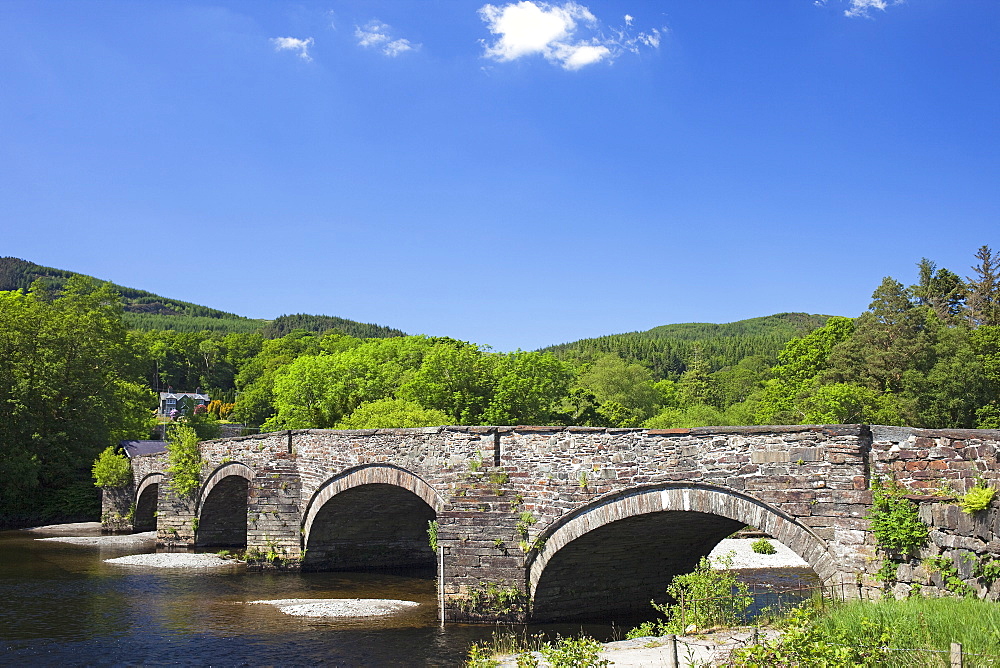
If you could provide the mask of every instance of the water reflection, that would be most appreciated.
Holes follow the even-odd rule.
[[[438,625],[433,571],[400,574],[366,573],[247,574],[240,565],[220,570],[181,571],[105,564],[104,559],[153,550],[118,546],[85,546],[35,540],[44,534],[14,531],[0,533],[0,628],[0,663],[127,665],[143,664],[226,665],[460,666],[470,644],[490,637],[497,627],[451,624],[443,628]],[[288,616],[269,605],[247,605],[247,601],[281,598],[391,598],[416,601],[422,605],[394,617],[359,619],[327,619]],[[604,641],[619,638],[642,619],[622,620],[613,625],[563,624],[514,628],[521,633],[575,634],[582,630]],[[775,582],[774,571],[746,574],[750,579]],[[812,573],[792,568],[788,578]]]

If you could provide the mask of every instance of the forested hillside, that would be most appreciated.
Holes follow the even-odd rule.
[[[221,334],[258,332],[265,338],[281,337],[296,329],[320,333],[331,330],[352,336],[369,337],[404,336],[403,332],[397,329],[330,316],[284,315],[272,320],[252,319],[204,306],[164,297],[145,291],[108,283],[122,298],[125,324],[132,330],[157,330],[193,333],[206,331]],[[100,279],[69,271],[46,267],[13,257],[0,257],[0,291],[22,290],[26,292],[36,280],[40,280],[50,291],[59,292],[70,278],[78,275],[102,283]]]
[[[784,313],[725,324],[695,323],[663,325],[647,331],[610,335],[551,346],[543,349],[564,360],[590,361],[604,354],[614,354],[627,361],[638,363],[650,369],[656,379],[676,379],[683,373],[697,346],[700,355],[710,371],[716,371],[751,356],[761,356],[772,363],[787,341],[823,325],[830,316],[799,313]]]

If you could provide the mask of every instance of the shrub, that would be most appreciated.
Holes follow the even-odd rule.
[[[653,607],[664,615],[664,619],[645,623],[629,632],[627,637],[632,638],[685,632],[686,627],[693,625],[701,630],[717,626],[734,626],[743,622],[745,613],[753,601],[747,584],[739,581],[731,570],[732,554],[720,559],[723,569],[715,569],[708,558],[702,558],[694,571],[674,577],[665,592],[677,603],[673,605],[652,603]]]
[[[539,650],[545,660],[554,668],[600,668],[612,665],[609,660],[600,658],[599,654],[602,648],[601,643],[589,637],[584,636],[577,638],[564,638],[558,637],[554,643],[547,643]]]
[[[772,555],[776,553],[776,548],[767,538],[761,538],[752,542],[751,544],[751,548],[754,553],[766,555]]]
[[[978,480],[976,484],[958,499],[964,513],[971,514],[979,512],[987,508],[994,498],[996,491],[994,487],[986,485],[984,481]]]
[[[872,483],[872,507],[866,516],[870,523],[871,529],[880,548],[906,554],[910,554],[926,544],[929,533],[928,527],[919,518],[917,506],[903,496],[905,491],[899,484],[892,481],[884,483],[875,478]]]
[[[93,465],[92,471],[96,486],[103,488],[116,488],[126,486],[131,480],[131,469],[129,459],[123,454],[116,453],[114,446],[109,446],[98,456]]]
[[[170,465],[166,469],[172,475],[169,485],[179,496],[190,496],[198,490],[200,483],[201,456],[198,447],[199,440],[197,432],[191,427],[184,424],[177,424],[170,432],[167,448]]]

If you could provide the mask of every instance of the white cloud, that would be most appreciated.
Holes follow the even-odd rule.
[[[276,51],[291,51],[297,53],[298,57],[308,62],[312,60],[308,52],[309,48],[314,44],[313,38],[300,39],[291,37],[277,37],[270,40],[274,46]]]
[[[508,62],[527,56],[538,55],[568,70],[575,70],[602,61],[612,61],[626,50],[638,54],[640,47],[657,48],[660,42],[660,31],[655,29],[648,33],[642,32],[633,36],[628,30],[634,22],[634,16],[625,15],[625,28],[611,30],[611,38],[605,34],[596,16],[586,7],[572,0],[559,5],[537,0],[522,0],[499,6],[487,4],[479,9],[479,15],[496,38],[491,44],[483,40],[485,57],[502,62]]]
[[[889,6],[894,5],[903,4],[906,0],[849,0],[849,7],[844,10],[844,16],[853,18],[856,17],[873,18],[869,11],[876,10],[884,12]],[[819,6],[825,6],[829,0],[814,0],[814,5]]]
[[[363,27],[355,26],[355,36],[358,41],[358,45],[367,48],[378,48],[385,56],[395,57],[405,52],[414,50],[420,45],[415,45],[406,39],[392,39],[390,26],[377,20],[371,20]]]

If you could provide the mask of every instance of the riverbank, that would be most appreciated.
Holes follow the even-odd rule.
[[[736,629],[692,636],[676,636],[676,648],[672,648],[667,637],[647,637],[604,643],[599,658],[609,660],[615,668],[648,668],[671,665],[671,653],[676,652],[677,666],[725,666],[732,652],[755,643],[754,629]],[[517,668],[517,659],[515,655],[498,656],[499,668]],[[759,639],[771,639],[780,635],[775,630],[760,631]],[[534,651],[533,656],[539,660],[539,668],[545,668],[549,665],[543,661],[540,653]]]

